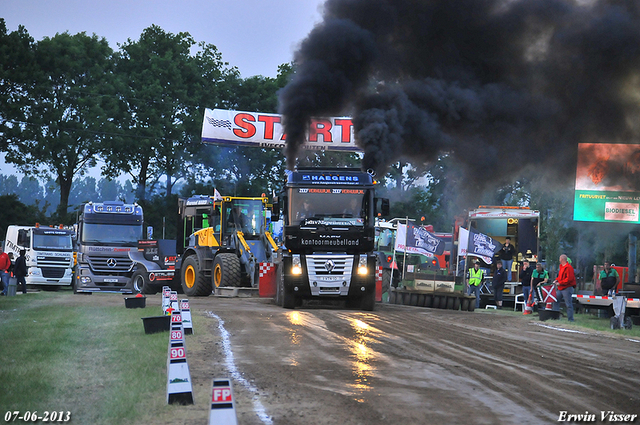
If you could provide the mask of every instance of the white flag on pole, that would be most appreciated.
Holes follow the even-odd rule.
[[[468,230],[461,227],[459,228],[458,251],[458,255],[459,257],[463,257],[467,255],[468,248],[469,232]]]

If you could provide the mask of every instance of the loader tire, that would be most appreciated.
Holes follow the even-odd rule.
[[[199,261],[195,255],[190,255],[183,261],[181,269],[181,284],[184,294],[188,296],[209,296],[212,292],[212,285],[210,280],[206,278],[203,271],[200,267]]]
[[[223,287],[237,287],[241,286],[241,268],[239,259],[234,253],[220,253],[215,258],[213,266],[213,283],[216,288]]]

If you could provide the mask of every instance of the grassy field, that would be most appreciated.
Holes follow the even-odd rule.
[[[160,315],[162,311],[160,307],[140,309],[126,309],[121,296],[110,294],[94,294],[91,301],[104,296],[107,305],[96,307],[95,302],[82,306],[83,295],[74,295],[66,291],[33,293],[0,299],[0,360],[0,380],[3,384],[0,393],[0,405],[2,418],[7,411],[70,411],[72,422],[79,424],[103,424],[144,423],[151,411],[156,414],[171,407],[166,405],[166,364],[168,340],[168,333],[145,335],[141,317]]]

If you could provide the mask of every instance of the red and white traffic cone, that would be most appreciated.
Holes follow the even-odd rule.
[[[530,291],[527,301],[523,310],[523,313],[524,315],[528,315],[533,313],[533,304],[532,295]]]

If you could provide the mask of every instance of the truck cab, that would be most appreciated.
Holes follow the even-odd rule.
[[[349,304],[359,302],[363,310],[373,310],[375,302],[376,257],[374,253],[376,208],[375,187],[373,176],[358,169],[305,169],[292,172],[288,175],[283,192],[274,206],[274,214],[281,209],[284,221],[283,240],[286,250],[282,250],[276,265],[278,272],[276,301],[285,308],[293,308],[306,298],[339,298],[347,300]],[[383,208],[388,213],[388,200]]]
[[[78,224],[77,250],[78,248],[75,292],[112,292],[129,293],[133,292],[131,280],[135,265],[129,257],[129,251],[138,251],[138,240],[143,239],[143,214],[142,207],[136,204],[127,204],[117,201],[106,201],[101,203],[90,202],[84,205]]]
[[[26,262],[29,274],[25,277],[26,284],[56,289],[61,286],[70,286],[72,282],[73,260],[73,230],[65,229],[60,226],[56,228],[52,227],[30,226],[17,226],[13,225],[8,227],[5,240],[5,251],[13,256],[13,263],[19,257],[21,249],[26,251]]]

